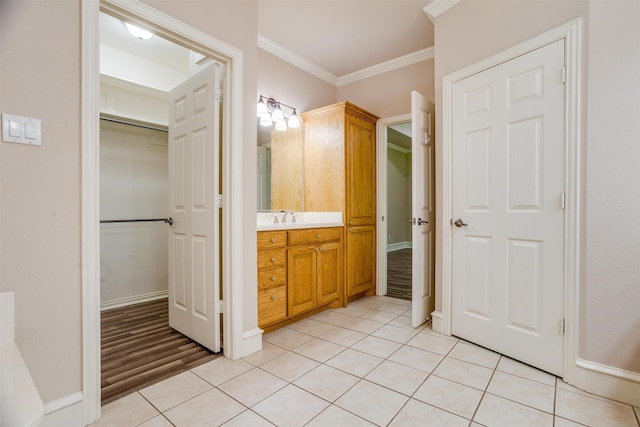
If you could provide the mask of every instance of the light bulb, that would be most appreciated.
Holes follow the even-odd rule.
[[[276,121],[284,120],[284,115],[281,109],[280,104],[278,104],[272,113],[272,120],[278,122]]]
[[[288,122],[288,126],[291,128],[298,128],[300,125],[300,121],[298,116],[297,115],[295,110],[294,110],[292,115],[289,117]]]
[[[145,40],[150,39],[153,35],[154,34],[150,32],[133,25],[128,23],[124,23],[125,27],[126,27],[130,34],[137,38],[139,40]]]
[[[261,95],[260,98],[257,104],[257,115],[258,117],[262,117],[263,115],[268,114],[268,110],[266,105]]]
[[[275,129],[278,131],[285,131],[287,130],[287,126],[284,120],[284,119],[282,120],[277,120],[276,122]]]

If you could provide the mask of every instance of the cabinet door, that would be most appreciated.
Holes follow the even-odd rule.
[[[317,293],[318,305],[326,304],[339,299],[341,286],[341,276],[342,272],[341,267],[341,244],[338,242],[330,242],[319,246],[317,254]]]
[[[308,245],[306,246],[293,247],[288,249],[288,313],[290,317],[310,310],[315,308],[317,303],[316,280],[316,245]]]
[[[347,238],[347,295],[352,296],[375,288],[376,265],[375,230],[375,226],[360,226],[358,227],[348,227]]]
[[[346,123],[346,205],[345,220],[347,225],[356,225],[375,224],[376,188],[375,149],[375,124],[352,116],[347,116]]]

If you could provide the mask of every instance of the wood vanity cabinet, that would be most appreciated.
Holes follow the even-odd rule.
[[[338,307],[341,303],[343,272],[342,265],[343,227],[330,227],[326,228],[301,229],[277,231],[258,231],[258,323],[261,328],[275,325],[294,318],[305,313],[313,312],[327,306]]]
[[[346,101],[300,114],[304,124],[304,211],[339,211],[343,213],[346,233],[345,256],[346,283],[345,296],[350,297],[375,290],[376,276],[376,122],[380,118]]]

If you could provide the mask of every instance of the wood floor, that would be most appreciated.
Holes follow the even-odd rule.
[[[164,299],[156,301],[103,311],[101,315],[101,352],[102,370],[101,377],[102,405],[108,403],[130,393],[221,356],[223,352],[213,353],[168,326],[168,300]]]
[[[387,296],[398,298],[406,300],[411,300],[412,284],[412,249],[403,249],[387,253]]]

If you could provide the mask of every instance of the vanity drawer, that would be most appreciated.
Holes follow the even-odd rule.
[[[258,270],[267,269],[278,267],[286,267],[286,249],[275,249],[273,250],[259,250],[257,256],[257,264]]]
[[[267,289],[258,291],[258,322],[261,327],[287,318],[287,310],[286,287],[284,284],[275,288]]]
[[[284,229],[283,231],[261,231],[257,233],[257,244],[258,248],[278,248],[286,246],[286,241],[287,233]]]
[[[330,228],[317,228],[313,229],[291,230],[289,232],[289,245],[311,244],[320,242],[340,240],[342,233],[342,227],[332,227]]]
[[[276,287],[282,286],[286,286],[287,273],[285,266],[280,268],[258,271],[258,291],[269,289]]]

